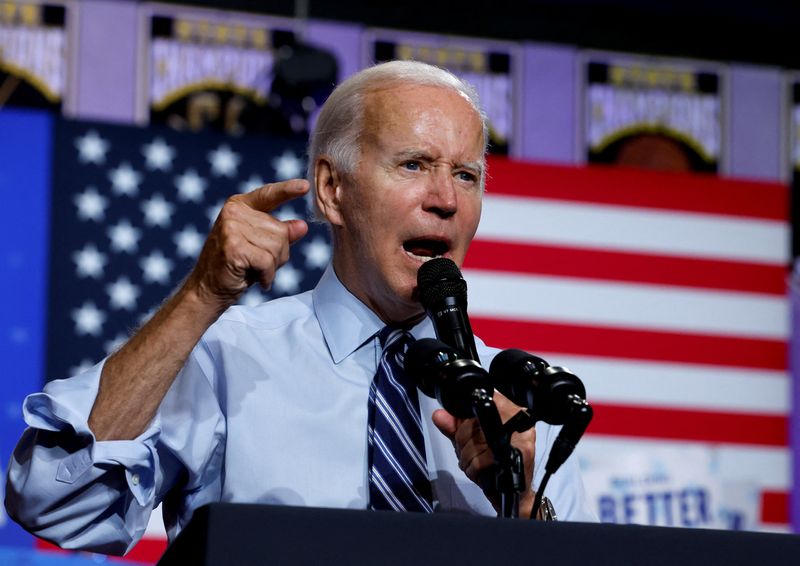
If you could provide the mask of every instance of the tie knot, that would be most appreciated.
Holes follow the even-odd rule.
[[[378,335],[382,350],[382,359],[387,360],[396,367],[400,368],[404,368],[404,356],[410,345],[415,339],[406,329],[388,326],[381,330]]]
[[[413,336],[405,329],[391,326],[386,326],[379,332],[378,336],[382,349],[384,350],[398,343],[409,343],[414,340]]]

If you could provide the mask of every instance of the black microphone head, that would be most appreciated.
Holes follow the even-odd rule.
[[[508,349],[496,354],[490,365],[490,374],[497,389],[515,403],[528,409],[535,420],[542,420],[543,397],[547,394],[540,385],[541,381],[542,371],[548,367],[548,363],[541,358],[534,356],[523,350],[517,349]]]
[[[587,396],[585,387],[581,380],[566,367],[556,366],[552,366],[544,370],[550,381],[550,388],[552,392],[560,398],[565,398],[570,395],[576,395],[580,398],[585,400]]]
[[[499,376],[497,377],[503,380],[503,375],[510,375],[516,373],[522,373],[527,374],[540,372],[550,366],[545,360],[520,349],[511,348],[502,351],[495,356],[490,366],[490,374]]]
[[[430,397],[436,398],[447,411],[458,418],[469,418],[474,417],[472,397],[474,390],[481,389],[491,396],[494,390],[488,374],[476,361],[469,359],[463,359],[457,351],[439,340],[428,338],[413,342],[406,353],[404,365],[406,373],[417,385],[422,392]]]
[[[440,341],[432,338],[424,338],[411,343],[404,357],[404,368],[406,373],[423,393],[429,397],[436,398],[436,390],[438,383],[438,371],[441,366],[458,358],[457,351]]]
[[[535,421],[542,420],[551,424],[563,424],[569,413],[569,395],[576,395],[582,399],[586,398],[585,388],[580,379],[566,368],[551,366],[543,359],[518,349],[508,349],[496,355],[490,366],[490,375],[497,389],[517,404],[527,408]]]
[[[448,258],[441,257],[428,260],[419,268],[417,279],[419,299],[425,309],[430,310],[431,306],[437,303],[446,297],[454,297],[466,306],[467,294],[467,286],[457,265]]]

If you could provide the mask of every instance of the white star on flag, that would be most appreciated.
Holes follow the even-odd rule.
[[[77,266],[77,275],[81,277],[101,278],[104,268],[107,262],[106,255],[99,252],[94,244],[87,244],[83,249],[74,253],[72,257]]]
[[[140,265],[143,271],[143,279],[147,282],[156,282],[162,284],[168,284],[170,280],[170,275],[173,265],[172,261],[165,257],[161,251],[155,250],[140,261]]]
[[[278,157],[273,159],[271,163],[276,172],[276,176],[278,180],[285,180],[300,177],[302,172],[302,162],[293,152],[286,150]]]
[[[316,268],[322,269],[327,266],[331,254],[330,245],[324,240],[322,238],[316,237],[301,248],[306,259],[305,260],[306,266],[311,269]]]
[[[241,305],[249,307],[254,307],[264,302],[265,300],[264,296],[260,290],[259,286],[252,286],[242,295],[238,302]]]
[[[110,298],[110,306],[115,309],[133,310],[136,306],[136,303],[139,296],[140,292],[137,286],[133,285],[127,277],[120,277],[117,281],[106,286],[106,290]]]
[[[96,131],[90,130],[82,137],[75,139],[75,145],[79,152],[79,161],[83,163],[92,163],[100,165],[105,162],[106,154],[109,148],[109,144],[106,140],[99,136]]]
[[[212,173],[217,176],[234,177],[241,159],[239,155],[233,152],[228,145],[223,144],[215,150],[208,153],[208,158],[211,164]]]
[[[203,195],[207,185],[207,181],[196,173],[195,169],[188,169],[184,174],[175,178],[175,184],[178,190],[178,198],[183,201],[188,201],[196,203],[201,203],[203,199]]]
[[[106,319],[106,315],[96,307],[93,302],[86,302],[78,309],[72,310],[72,317],[75,323],[76,333],[80,335],[89,335],[96,336],[100,335],[102,326]]]
[[[134,170],[129,163],[123,163],[118,167],[110,171],[109,178],[112,183],[112,189],[115,194],[120,195],[126,195],[132,197],[137,195],[142,178],[141,174]]]
[[[127,219],[123,219],[115,225],[110,227],[107,233],[111,241],[111,247],[113,251],[120,252],[135,253],[138,248],[138,243],[141,233],[139,229],[132,226]]]
[[[299,219],[300,217],[292,206],[284,206],[279,209],[272,214],[277,219],[283,222],[289,220]]]
[[[166,171],[170,169],[175,155],[175,149],[167,144],[161,137],[154,139],[151,143],[142,147],[142,153],[145,157],[146,161],[146,167],[150,170],[159,170]]]
[[[244,194],[252,191],[264,185],[265,183],[264,179],[260,176],[256,174],[252,174],[248,179],[240,183],[238,187],[239,193]]]
[[[297,292],[302,278],[302,272],[293,267],[289,262],[277,270],[273,283],[273,287],[275,291],[289,294]]]
[[[142,203],[141,208],[145,216],[145,224],[152,226],[158,226],[164,228],[168,228],[170,224],[170,219],[174,209],[174,205],[164,199],[162,195],[158,194],[154,194],[150,199]]]
[[[103,220],[105,216],[105,210],[108,205],[108,199],[98,193],[96,188],[90,186],[82,193],[76,194],[74,198],[74,202],[78,209],[78,217],[82,220],[92,220],[98,222]]]
[[[176,244],[179,257],[197,257],[204,244],[203,235],[199,233],[193,225],[188,225],[182,230],[176,233],[173,239]]]

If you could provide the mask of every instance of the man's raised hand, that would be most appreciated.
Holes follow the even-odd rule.
[[[309,227],[304,220],[278,220],[269,214],[283,203],[306,194],[309,187],[307,180],[295,179],[287,181],[265,185],[249,193],[230,197],[223,206],[208,237],[195,267],[186,282],[186,286],[194,289],[202,300],[223,310],[235,302],[250,285],[257,282],[266,290],[271,286],[277,269],[289,260],[289,246],[307,233]]]

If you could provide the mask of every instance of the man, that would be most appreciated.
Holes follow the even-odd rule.
[[[251,308],[229,308],[253,282],[269,288],[277,268],[288,260],[291,244],[305,235],[308,226],[301,220],[279,221],[268,213],[285,201],[307,194],[309,182],[296,180],[266,186],[249,194],[231,197],[223,207],[192,273],[158,313],[119,351],[85,374],[48,384],[44,392],[27,398],[24,413],[29,426],[11,460],[6,503],[11,515],[30,530],[65,547],[123,553],[141,537],[153,508],[162,500],[168,533],[173,538],[200,505],[219,500],[358,508],[377,507],[381,476],[373,467],[374,375],[383,362],[381,341],[384,327],[408,330],[416,338],[434,335],[415,294],[418,267],[432,256],[445,256],[461,265],[478,225],[485,174],[486,124],[472,89],[445,71],[421,63],[391,62],[365,70],[339,85],[322,109],[311,141],[309,172],[317,214],[331,226],[334,260],[314,291]],[[419,404],[420,457],[431,502],[435,508],[494,515],[498,504],[495,494],[482,494],[478,475],[494,461],[476,421],[456,419],[413,390],[411,405]],[[534,496],[533,468],[536,461],[538,482],[555,430],[542,426],[512,438],[524,457],[527,489],[521,496],[521,516],[529,516]],[[591,519],[574,462],[568,462],[552,479],[548,492],[563,518]],[[520,409],[496,394],[500,415],[507,420]],[[482,361],[488,363],[496,352],[477,341]]]

